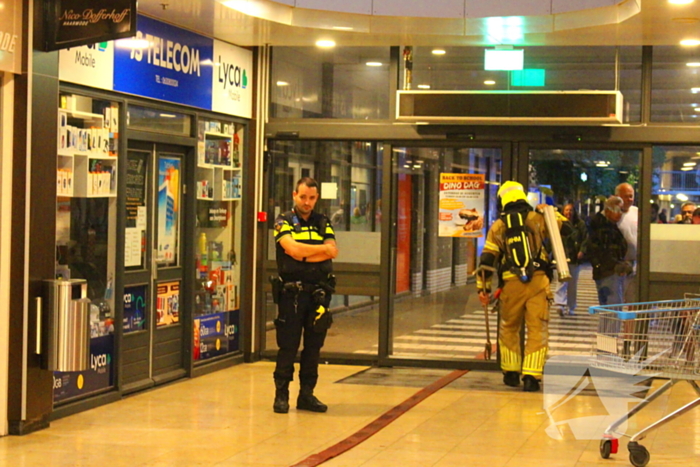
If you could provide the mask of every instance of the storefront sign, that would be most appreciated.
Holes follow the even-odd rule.
[[[439,206],[439,237],[479,237],[483,236],[485,204],[485,174],[440,173]]]
[[[2,9],[0,12],[0,72],[4,71],[18,74],[21,72],[22,30],[22,2],[19,0],[10,0],[2,3]]]
[[[205,109],[246,118],[252,118],[252,52],[248,50],[202,36],[143,16],[138,16],[138,29],[135,38],[67,49],[60,52],[59,75],[60,80],[100,89],[117,91]],[[150,44],[144,48],[138,48],[136,40]]]
[[[53,379],[53,397],[54,403],[60,402],[80,396],[84,396],[109,387],[113,386],[113,368],[114,336],[110,334],[90,339],[90,367],[87,371],[73,372],[54,372]]]
[[[51,0],[46,3],[45,27],[47,32],[46,43],[46,50],[54,50],[133,36],[136,29],[136,0]]]

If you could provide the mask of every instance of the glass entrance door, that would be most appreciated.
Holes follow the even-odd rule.
[[[555,147],[551,148],[524,148],[528,155],[529,190],[532,204],[545,203],[553,205],[561,212],[567,215],[574,227],[581,226],[569,236],[562,229],[562,237],[569,261],[569,268],[572,279],[566,283],[559,283],[555,272],[551,287],[555,299],[550,314],[550,356],[589,355],[594,342],[597,322],[597,317],[588,313],[589,306],[600,305],[598,291],[603,289],[605,279],[602,271],[594,275],[594,268],[600,248],[586,248],[587,243],[599,243],[600,236],[595,233],[595,217],[601,210],[605,199],[616,193],[616,188],[622,184],[630,184],[635,202],[625,215],[629,221],[634,220],[634,238],[629,236],[630,230],[619,224],[628,241],[626,260],[632,268],[618,283],[628,289],[619,292],[623,302],[639,301],[640,294],[638,278],[645,268],[640,266],[638,254],[641,237],[638,233],[641,215],[635,206],[644,206],[641,201],[640,167],[642,158],[642,149],[577,148]]]
[[[180,306],[183,281],[183,217],[182,194],[184,163],[187,149],[177,146],[129,141],[127,156],[125,255],[122,383],[126,393],[185,376],[186,359],[183,351],[188,342],[184,330],[188,321]]]
[[[485,313],[478,300],[473,276],[488,228],[498,216],[496,194],[502,179],[502,158],[507,146],[492,147],[392,147],[393,185],[395,204],[394,218],[392,286],[389,319],[388,354],[392,357],[435,360],[460,360],[483,359],[487,339]],[[496,343],[496,315],[489,314],[490,342]]]

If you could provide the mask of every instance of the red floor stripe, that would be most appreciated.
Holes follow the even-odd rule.
[[[422,389],[405,401],[389,410],[361,429],[347,438],[321,452],[312,455],[302,461],[291,466],[292,467],[315,467],[347,451],[363,442],[395,420],[400,416],[437,391],[447,385],[469,372],[469,370],[456,370],[451,373],[443,377]]]

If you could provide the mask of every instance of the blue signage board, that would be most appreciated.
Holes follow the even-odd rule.
[[[145,47],[122,47],[117,43],[114,50],[114,75],[113,90],[163,100],[211,110],[212,100],[213,61],[213,40],[205,37],[143,16],[138,16],[136,39],[144,41]]]
[[[204,315],[194,319],[194,360],[204,360],[239,350],[239,334],[240,330],[239,321],[239,310],[233,310],[233,311]]]
[[[90,341],[90,367],[87,371],[65,372],[54,372],[53,379],[53,401],[57,403],[93,393],[113,386],[113,367],[114,337],[112,333],[97,337],[93,337]]]
[[[124,302],[123,325],[123,332],[128,333],[145,329],[145,321],[147,302],[147,285],[141,285],[137,286],[124,287]]]

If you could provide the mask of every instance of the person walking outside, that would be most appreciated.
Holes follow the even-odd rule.
[[[275,222],[276,257],[279,277],[271,277],[274,299],[278,306],[278,314],[275,322],[278,350],[274,372],[275,394],[273,409],[275,413],[289,413],[289,384],[293,379],[295,359],[303,336],[304,347],[301,353],[299,374],[300,388],[296,406],[298,410],[306,410],[314,412],[327,412],[327,407],[313,393],[317,383],[320,352],[333,318],[328,310],[336,280],[332,273],[332,261],[338,254],[334,231],[329,220],[325,215],[315,212],[314,208],[319,198],[319,185],[313,178],[305,177],[299,180],[293,193],[294,206],[292,210],[280,214]]]
[[[592,273],[597,289],[599,305],[609,305],[623,303],[624,297],[619,276],[626,275],[631,272],[631,265],[625,261],[628,246],[627,241],[618,227],[618,223],[622,215],[623,200],[614,194],[606,200],[602,211],[595,214],[590,224],[590,233],[582,249],[585,255],[590,261],[593,269]]]
[[[538,391],[548,349],[549,302],[551,298],[548,254],[542,244],[548,236],[544,216],[529,205],[521,184],[513,181],[507,181],[499,188],[498,195],[501,208],[501,217],[495,221],[489,230],[480,259],[480,265],[485,274],[477,274],[477,286],[480,302],[485,305],[491,301],[491,282],[493,274],[489,270],[498,269],[502,272],[503,287],[500,295],[501,305],[501,320],[499,324],[499,348],[504,384],[515,387],[519,386],[522,373],[523,390],[527,392]],[[520,335],[524,320],[527,331],[524,360],[521,352]],[[518,258],[530,258],[525,264]],[[520,251],[513,250],[521,247]]]
[[[555,292],[554,305],[558,308],[560,316],[570,315],[574,315],[577,304],[578,281],[580,264],[584,256],[581,248],[583,244],[588,236],[588,231],[585,222],[581,220],[572,203],[568,203],[563,208],[563,215],[567,220],[562,227],[561,234],[567,257],[569,260],[568,266],[571,277],[568,282],[559,282]]]

